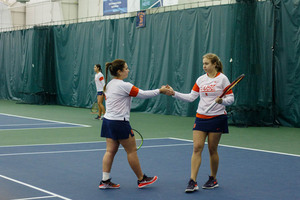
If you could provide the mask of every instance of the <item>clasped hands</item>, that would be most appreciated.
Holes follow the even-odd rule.
[[[175,92],[171,86],[167,85],[162,85],[160,89],[159,88],[160,93],[170,96],[172,96],[176,93]]]

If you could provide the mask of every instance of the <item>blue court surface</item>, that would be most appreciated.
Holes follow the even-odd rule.
[[[219,149],[220,163],[218,175],[219,188],[208,190],[199,189],[199,191],[189,194],[184,193],[190,174],[190,159],[193,147],[191,141],[172,138],[163,139],[147,139],[138,153],[143,171],[148,175],[158,175],[158,181],[149,187],[138,189],[136,179],[128,164],[125,152],[121,147],[115,158],[111,174],[112,181],[121,185],[121,189],[107,190],[99,190],[98,185],[102,175],[102,158],[105,152],[105,142],[40,145],[14,146],[0,146],[0,200],[55,199],[93,200],[106,199],[123,199],[127,200],[138,199],[179,199],[207,199],[240,200],[256,199],[267,200],[300,199],[299,187],[300,183],[300,156],[296,155],[259,151],[251,149],[238,148],[220,145]],[[202,161],[197,180],[200,187],[207,181],[210,172],[208,151],[205,147]]]
[[[62,122],[34,118],[22,116],[12,115],[8,114],[0,113],[0,130],[12,130],[31,129],[35,129],[56,128],[61,128],[82,127],[90,127],[86,125],[77,124]]]

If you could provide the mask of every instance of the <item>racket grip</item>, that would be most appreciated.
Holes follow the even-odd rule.
[[[205,113],[209,112],[209,111],[218,103],[214,102],[205,110]]]

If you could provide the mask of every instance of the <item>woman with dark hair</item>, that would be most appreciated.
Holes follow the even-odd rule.
[[[101,66],[100,64],[96,64],[94,67],[95,75],[95,82],[97,90],[97,98],[98,108],[99,112],[96,118],[94,119],[101,119],[102,115],[106,114],[105,113],[105,108],[103,104],[104,96],[103,89],[105,82],[102,72]]]
[[[128,163],[138,179],[137,183],[139,188],[142,188],[153,183],[157,180],[157,176],[149,177],[143,174],[138,158],[135,138],[129,122],[130,115],[131,101],[132,97],[135,97],[143,99],[154,97],[162,93],[166,94],[169,90],[164,85],[160,89],[150,90],[142,90],[136,87],[132,83],[122,81],[128,77],[129,70],[126,61],[119,59],[117,59],[110,63],[106,63],[106,78],[109,71],[113,78],[110,82],[105,84],[104,89],[106,97],[106,112],[103,119],[101,133],[101,137],[106,137],[106,151],[103,157],[102,169],[103,171],[103,176],[99,186],[100,189],[113,188],[119,188],[120,185],[111,182],[110,173],[114,158],[118,150],[120,144],[123,146],[127,154]]]

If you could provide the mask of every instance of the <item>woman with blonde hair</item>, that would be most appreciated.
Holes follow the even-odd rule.
[[[222,63],[217,55],[210,53],[203,56],[203,68],[206,73],[198,78],[191,91],[189,94],[185,94],[174,91],[170,86],[170,89],[174,98],[189,102],[192,102],[200,97],[193,130],[193,152],[191,160],[191,175],[185,192],[192,192],[199,189],[196,180],[201,163],[201,156],[205,143],[207,137],[208,146],[210,157],[210,163],[211,173],[207,182],[201,187],[204,189],[211,189],[219,186],[216,177],[219,164],[218,145],[221,138],[221,135],[228,132],[227,114],[225,108],[225,106],[231,105],[234,101],[234,96],[231,89],[223,98],[219,98],[225,87],[229,85],[230,83],[228,79],[223,73],[223,67]],[[205,113],[206,108],[215,101],[215,102],[219,103],[211,109],[208,113]]]

